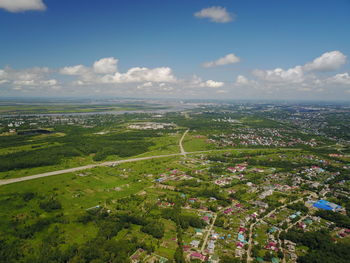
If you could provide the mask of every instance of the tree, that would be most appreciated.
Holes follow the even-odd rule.
[[[338,227],[341,227],[350,228],[350,217],[347,216],[336,212],[323,210],[320,210],[316,212],[315,215],[327,220],[334,222]]]
[[[217,218],[214,224],[215,226],[219,227],[223,227],[224,225],[224,219],[222,217],[218,217],[220,218]]]
[[[61,203],[56,199],[52,197],[52,198],[49,199],[44,201],[39,204],[40,208],[46,211],[46,212],[50,212],[54,210],[57,210],[62,208]]]
[[[164,224],[160,222],[152,222],[142,227],[141,230],[142,231],[153,236],[154,237],[159,239],[163,237],[164,235]]]
[[[220,263],[240,263],[241,261],[241,260],[232,256],[228,256],[227,255],[223,256],[220,260]]]
[[[178,246],[176,250],[174,255],[174,259],[176,263],[184,263],[186,262],[183,255],[183,251],[182,247]]]

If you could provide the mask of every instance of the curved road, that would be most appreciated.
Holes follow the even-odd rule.
[[[40,178],[50,176],[62,174],[73,172],[104,166],[112,166],[123,163],[134,162],[138,161],[154,159],[170,157],[177,156],[183,156],[184,154],[182,153],[176,153],[174,154],[170,154],[153,156],[134,158],[122,160],[105,162],[96,164],[92,164],[73,168],[71,168],[49,172],[28,176],[23,177],[15,178],[0,180],[0,186],[3,185],[25,181]],[[201,151],[189,152],[185,152],[185,154],[195,154],[210,152],[219,151],[223,151],[234,150],[232,149],[226,149],[222,150],[213,150]]]
[[[186,152],[184,149],[183,145],[183,141],[186,135],[189,131],[189,129],[185,131],[181,138],[179,142],[180,151],[182,155],[186,156],[187,153]]]
[[[180,155],[186,156],[186,154],[192,154],[208,152],[208,151],[185,152],[183,147],[182,142],[185,136],[188,132],[190,130],[186,130],[179,142],[180,151],[182,151],[180,153],[160,155],[155,156],[141,157],[122,160],[105,162],[96,164],[92,164],[78,167],[60,170],[49,172],[23,177],[0,180],[0,186],[3,185],[25,181],[31,180],[44,177],[68,173],[99,167],[104,166],[113,166],[118,164],[146,160],[161,158],[176,156],[182,156]]]
[[[183,143],[184,138],[189,131],[190,130],[186,130],[179,141],[180,153],[169,154],[153,156],[133,158],[129,159],[114,161],[105,162],[96,164],[92,164],[78,167],[65,169],[28,176],[17,178],[6,179],[0,180],[0,186],[19,182],[31,180],[44,177],[68,173],[89,169],[97,167],[106,166],[113,166],[118,164],[138,161],[154,159],[169,157],[176,156],[185,156],[188,154],[196,154],[210,152],[217,152],[221,151],[238,150],[236,149],[223,149],[205,150],[201,151],[187,152],[184,150]],[[247,148],[245,149],[239,149],[240,151],[245,150],[252,150]]]

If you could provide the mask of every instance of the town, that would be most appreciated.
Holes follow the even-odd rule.
[[[130,113],[126,114],[50,115],[20,115],[8,114],[0,116],[1,134],[0,168],[1,206],[1,254],[3,258],[20,259],[61,256],[71,262],[108,262],[117,253],[118,262],[209,262],[213,263],[224,262],[311,262],[316,257],[344,260],[349,250],[350,234],[350,202],[349,197],[350,155],[349,122],[343,121],[334,132],[334,121],[327,122],[334,115],[339,116],[339,105],[323,107],[304,116],[298,108],[298,123],[294,117],[295,105],[226,104],[199,104],[185,111]],[[350,112],[342,107],[343,120],[349,120]],[[14,255],[7,247],[16,247],[21,253]],[[76,244],[76,251],[69,250],[64,244]],[[291,115],[281,119],[281,109]],[[321,126],[314,126],[320,119],[324,120]],[[31,250],[22,250],[25,245]]]

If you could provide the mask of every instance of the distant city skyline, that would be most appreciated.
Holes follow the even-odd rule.
[[[98,1],[38,0],[0,0],[0,97],[108,97],[207,99],[331,100],[350,100],[350,0],[329,1],[325,0],[288,0],[284,1],[268,0],[235,1],[229,0],[179,0],[175,1],[155,0],[102,0]]]

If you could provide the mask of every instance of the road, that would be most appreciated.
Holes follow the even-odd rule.
[[[304,199],[303,198],[299,198],[299,199],[293,201],[281,206],[274,209],[264,216],[256,220],[256,222],[251,224],[249,230],[249,237],[247,253],[247,263],[251,262],[253,260],[251,256],[252,244],[252,239],[253,229],[256,224],[260,222],[265,218],[276,212],[277,209],[281,209],[287,206],[287,205],[295,203],[300,201]]]
[[[177,156],[185,156],[189,154],[195,154],[215,152],[235,150],[244,151],[253,150],[249,148],[241,149],[233,149],[235,148],[227,149],[218,149],[198,151],[190,152],[186,152],[183,147],[183,140],[185,136],[190,130],[186,130],[182,136],[179,142],[180,150],[182,152],[178,153],[161,155],[134,158],[122,160],[105,162],[96,164],[92,164],[83,166],[48,172],[24,177],[7,179],[0,180],[0,186],[15,183],[31,180],[39,178],[51,176],[68,173],[89,169],[97,167],[109,166],[113,166],[118,164],[132,162],[162,158]]]
[[[186,156],[187,153],[186,152],[184,149],[183,145],[183,141],[186,135],[189,131],[190,130],[186,130],[182,136],[179,142],[180,151],[182,155]]]
[[[282,263],[286,263],[286,257],[283,249],[282,242],[280,238],[280,235],[281,231],[280,229],[277,235],[278,247],[279,245],[280,250],[283,254]]]
[[[134,158],[116,161],[112,161],[95,164],[92,164],[78,167],[61,170],[43,173],[30,176],[26,176],[24,177],[1,180],[0,181],[0,185],[4,185],[19,182],[35,179],[45,177],[62,174],[74,172],[103,166],[113,166],[119,164],[131,162],[161,158],[176,156],[179,156],[183,154],[181,153],[177,153],[175,154],[160,155],[154,156],[144,157]]]
[[[282,242],[280,238],[281,229],[278,233],[277,237],[279,245],[280,248],[282,253],[283,253],[283,256],[282,263],[286,263],[286,257],[282,244]],[[287,227],[284,231],[286,232],[298,223],[302,221],[309,216],[308,215],[301,217],[299,220],[292,224]]]
[[[0,180],[0,186],[3,185],[25,181],[31,180],[44,177],[68,173],[84,170],[103,166],[113,166],[119,164],[138,161],[155,159],[162,158],[177,156],[182,156],[185,154],[181,153],[177,153],[173,154],[169,154],[153,156],[145,157],[134,158],[122,160],[105,162],[96,164],[92,164],[78,167],[60,170],[49,172],[39,174],[28,176],[17,178],[6,179]],[[225,149],[221,150],[210,150],[204,151],[186,152],[186,156],[188,154],[196,154],[212,152],[235,150],[233,149]]]
[[[211,225],[203,242],[201,249],[201,253],[203,254],[203,252],[207,243],[207,241],[214,225],[218,214],[227,209],[231,207],[229,206],[227,207],[225,207],[221,209],[215,213],[214,214],[213,220]],[[197,211],[207,212],[207,210],[194,209]]]
[[[207,243],[207,241],[211,232],[217,217],[217,214],[215,214],[213,218],[212,222],[209,228],[205,238],[202,245],[201,250],[201,254],[203,254],[203,252]]]
[[[188,154],[184,149],[182,143],[184,138],[189,131],[190,130],[186,130],[179,141],[180,153],[172,154],[161,155],[145,157],[133,158],[124,160],[114,161],[105,162],[97,164],[92,164],[78,167],[61,170],[43,173],[30,176],[1,180],[0,181],[0,186],[3,185],[20,182],[39,178],[68,173],[84,170],[103,166],[112,166],[123,163],[139,161],[146,160],[161,158],[176,156],[182,155],[185,156]]]

